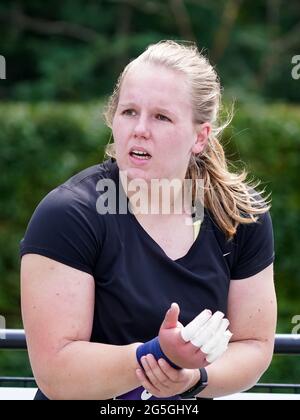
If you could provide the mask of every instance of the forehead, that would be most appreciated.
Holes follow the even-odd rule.
[[[178,71],[171,70],[161,66],[145,63],[136,66],[129,70],[123,80],[120,92],[120,102],[132,102],[140,104],[167,107],[174,110],[184,107],[189,109],[191,105],[189,90],[186,76]]]

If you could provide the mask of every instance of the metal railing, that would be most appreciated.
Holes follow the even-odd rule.
[[[24,330],[16,330],[10,329],[0,330],[0,349],[10,350],[14,350],[18,349],[25,350],[27,349],[26,339]],[[300,355],[300,335],[277,334],[275,341],[274,354],[279,355]],[[300,384],[268,384],[258,383],[252,390],[259,390],[269,392],[280,391],[287,391],[300,394]],[[26,387],[31,386],[36,386],[34,378],[27,378],[5,377],[0,377],[0,386],[8,386],[12,383],[18,386]]]
[[[8,349],[12,350],[17,349],[22,349],[26,350],[27,348],[26,339],[24,330],[20,329],[8,329],[4,330],[0,330],[0,337],[4,337],[0,339],[0,349]]]

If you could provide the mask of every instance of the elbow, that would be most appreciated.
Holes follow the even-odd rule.
[[[36,379],[37,384],[42,393],[50,400],[73,400],[80,399],[80,397],[71,391],[73,390],[68,387],[69,386],[64,387],[62,383],[60,383],[59,379],[57,376],[55,382],[50,379],[52,378],[47,378],[46,380]]]
[[[240,390],[244,392],[252,388],[259,382],[261,378],[269,368],[271,363],[273,359],[274,345],[274,340],[246,340],[249,346],[250,353],[248,353],[249,358],[249,362],[248,368],[245,369],[247,379],[245,380],[244,385]]]
[[[271,363],[272,359],[268,361],[264,360],[264,362],[263,360],[259,367],[257,371],[257,374],[255,378],[254,379],[253,383],[251,387],[255,386],[260,380],[262,377],[267,371],[268,370]]]
[[[63,355],[61,350],[56,351],[39,351],[39,357],[33,357],[37,355],[33,352],[31,359],[31,365],[37,385],[41,392],[50,400],[65,400],[76,399],[76,381],[72,380],[73,376],[68,368],[68,365],[66,359]]]
[[[76,381],[71,380],[71,376],[67,374],[63,369],[57,369],[57,366],[53,366],[48,371],[41,374],[35,375],[36,382],[38,387],[45,396],[50,400],[75,400],[82,399],[79,391],[79,387],[76,385]]]
[[[58,377],[56,376],[54,381],[53,375],[49,374],[42,374],[36,373],[35,375],[35,379],[38,387],[43,394],[50,400],[61,400],[66,399],[66,392],[62,393],[60,389],[61,388],[59,385],[60,381]]]
[[[53,366],[46,372],[35,374],[35,379],[39,389],[49,400],[92,400],[90,399],[104,400],[113,398],[113,391],[109,390],[98,390],[89,393],[81,386],[80,382],[74,380],[74,376],[72,376],[64,369],[61,367]]]
[[[41,392],[50,400],[61,400],[72,399],[70,393],[70,386],[66,382],[66,369],[58,362],[57,358],[53,357],[49,357],[48,360],[41,364],[41,360],[39,360],[38,364],[32,364],[32,367],[36,383]]]
[[[248,375],[248,377],[243,386],[241,386],[240,392],[244,392],[248,391],[258,384],[263,375],[265,374],[269,367],[272,361],[272,357],[270,356],[265,355],[256,358],[255,364],[253,365],[251,370]]]
[[[265,342],[260,342],[259,345],[259,354],[257,366],[257,374],[253,386],[257,383],[266,372],[269,368],[271,364],[273,359],[274,345],[274,340],[273,343]]]
[[[263,359],[262,364],[260,375],[258,379],[259,381],[261,378],[266,372],[269,368],[272,362],[273,358],[273,351],[271,351],[267,353]]]
[[[275,335],[270,339],[268,340],[263,343],[264,353],[263,370],[262,374],[263,374],[267,371],[271,364],[273,359],[274,354],[275,340]]]

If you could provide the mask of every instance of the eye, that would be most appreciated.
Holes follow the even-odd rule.
[[[161,114],[157,114],[158,119],[162,121],[167,121],[171,122],[171,120],[167,117]]]
[[[123,110],[122,115],[125,115],[132,116],[133,112],[134,113],[136,112],[132,109],[128,109],[124,111]]]

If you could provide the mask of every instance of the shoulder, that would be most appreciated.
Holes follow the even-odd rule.
[[[269,210],[263,213],[255,216],[257,220],[250,223],[244,224],[240,224],[237,230],[236,237],[238,242],[245,247],[245,246],[249,246],[251,242],[256,242],[266,243],[274,240],[273,235],[273,226],[271,214]]]
[[[111,180],[116,182],[118,178],[118,168],[115,160],[109,159],[99,164],[95,165],[85,169],[78,173],[73,176],[58,187],[72,191],[77,197],[83,198],[86,200],[90,199],[97,198],[99,194],[97,191],[97,184],[102,180]]]
[[[234,270],[232,272],[232,279],[240,279],[249,277],[254,275],[265,268],[273,262],[275,258],[275,251],[273,227],[270,211],[267,211],[257,216],[257,221],[249,224],[241,224],[237,230],[236,239],[236,262]]]
[[[244,240],[246,236],[252,235],[256,232],[261,232],[266,229],[268,230],[272,229],[272,218],[270,212],[270,207],[265,199],[253,188],[247,187],[249,194],[248,198],[251,202],[253,210],[252,214],[244,211],[240,211],[240,215],[248,221],[238,223],[235,234],[231,240],[233,242],[239,242]],[[226,235],[218,224],[213,214],[209,209],[205,209],[206,219],[215,232],[220,238],[223,237],[223,240],[226,241]]]
[[[43,198],[38,207],[46,208],[62,212],[65,210],[76,209],[86,210],[91,209],[96,210],[96,202],[100,194],[97,188],[97,185],[100,180],[107,179],[114,181],[116,180],[117,172],[118,169],[116,163],[110,159],[102,163],[87,168],[74,175],[51,191]]]
[[[236,232],[232,239],[228,240],[225,234],[217,224],[211,212],[206,211],[207,217],[208,230],[213,234],[213,240],[216,240],[224,256],[226,255],[226,261],[229,267],[231,274],[231,279],[240,279],[252,276],[274,261],[275,257],[273,228],[271,215],[269,210],[255,216],[257,221],[254,220],[249,223],[240,223],[237,228]]]
[[[37,206],[34,211],[28,226],[29,230],[39,232],[42,225],[44,230],[48,229],[48,234],[53,234],[50,232],[64,232],[74,230],[78,231],[83,228],[87,231],[94,231],[96,225],[104,225],[103,217],[99,217],[97,209],[97,201],[101,193],[98,192],[96,187],[99,180],[106,178],[112,179],[115,175],[116,166],[109,161],[106,161],[101,164],[90,167],[78,173],[48,193]]]
[[[48,193],[38,205],[35,210],[28,225],[23,239],[20,244],[20,255],[22,256],[26,253],[37,253],[92,274],[106,234],[106,226],[103,217],[99,217],[97,210],[97,194],[96,185],[99,179],[106,177],[112,178],[111,168],[105,162],[100,165],[96,165],[80,172]]]

